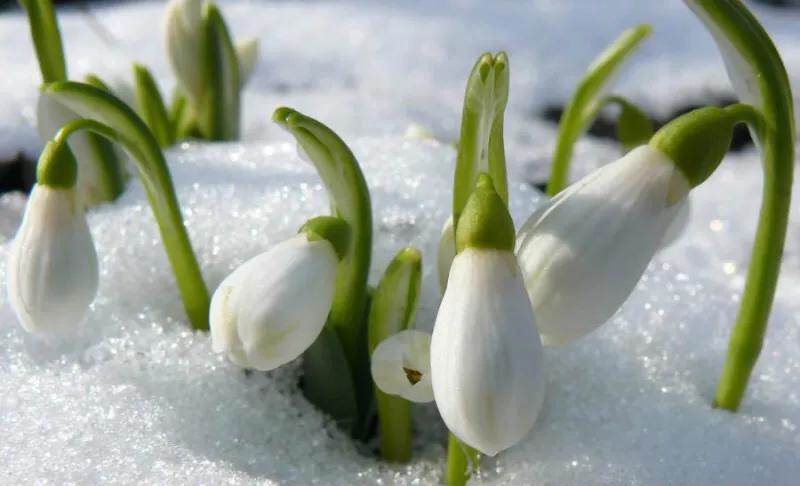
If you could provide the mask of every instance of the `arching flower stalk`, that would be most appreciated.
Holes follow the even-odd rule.
[[[68,145],[62,141],[50,141],[41,155],[37,169],[37,182],[30,193],[21,225],[17,233],[9,259],[7,288],[11,306],[22,325],[29,332],[63,332],[72,330],[81,322],[96,294],[98,285],[98,263],[94,245],[76,189],[78,165]]]
[[[494,189],[490,177],[484,173],[479,179],[475,190],[465,207],[456,231],[457,253],[452,266],[447,287],[437,315],[431,342],[431,368],[433,391],[438,409],[449,430],[463,443],[485,454],[494,455],[520,441],[532,428],[543,402],[545,383],[542,362],[542,350],[533,312],[516,258],[513,252],[515,235],[513,224],[505,203]],[[466,471],[448,469],[448,484],[463,484]]]
[[[242,367],[264,370],[272,370],[295,359],[310,347],[322,331],[333,301],[336,279],[337,263],[346,256],[350,237],[348,225],[342,219],[331,217],[320,217],[308,221],[295,236],[250,259],[236,269],[220,284],[211,301],[209,321],[214,351],[226,354],[233,363]]]
[[[86,84],[66,81],[47,85],[42,93],[83,117],[68,123],[57,133],[55,141],[65,142],[83,130],[88,130],[122,145],[131,157],[136,166],[159,228],[164,245],[188,316],[193,328],[199,330],[208,330],[208,293],[188,236],[167,165],[157,141],[141,119],[124,103],[106,91]]]

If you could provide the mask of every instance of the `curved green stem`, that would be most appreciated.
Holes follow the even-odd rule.
[[[352,236],[347,256],[340,262],[337,272],[337,286],[327,325],[337,333],[350,366],[359,402],[359,414],[364,418],[372,396],[366,341],[367,337],[365,313],[367,306],[367,282],[372,250],[372,212],[368,188],[359,164],[344,141],[325,125],[290,108],[282,107],[275,110],[273,120],[293,135],[299,146],[309,157],[326,187],[334,215],[342,218],[350,225]]]
[[[760,353],[775,293],[787,228],[793,179],[795,134],[792,96],[787,74],[776,48],[758,21],[739,0],[686,0],[688,5],[706,25],[714,37],[724,57],[732,83],[742,101],[756,106],[763,116],[763,122],[751,127],[761,151],[764,173],[762,203],[745,287],[738,315],[730,339],[727,357],[716,393],[714,405],[735,412],[741,403],[752,371]]]
[[[159,227],[160,232],[187,314],[194,330],[208,330],[209,295],[189,239],[167,165],[157,141],[141,119],[126,105],[112,95],[100,89],[81,83],[67,81],[50,84],[45,87],[45,93],[87,119],[74,121],[57,136],[66,137],[75,130],[87,129],[109,138],[121,144],[131,155],[137,167],[141,180]]]
[[[621,66],[640,46],[643,40],[649,36],[653,28],[648,25],[639,25],[624,32],[601,53],[591,64],[561,116],[547,189],[547,195],[552,197],[560,192],[569,184],[569,168],[574,146],[577,140],[593,121],[602,106],[607,85]]]
[[[453,434],[448,434],[448,443],[447,466],[445,482],[446,486],[465,486],[467,482],[471,477],[474,471],[478,469],[479,465],[479,458],[477,452],[457,439]]]
[[[19,0],[28,16],[31,34],[43,80],[46,83],[67,80],[67,72],[62,42],[58,24],[53,5],[51,0]]]

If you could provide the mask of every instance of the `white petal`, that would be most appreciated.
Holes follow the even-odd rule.
[[[677,211],[669,225],[660,244],[660,249],[664,249],[672,244],[682,236],[689,224],[691,213],[691,198],[687,196],[679,202]]]
[[[204,0],[171,0],[167,6],[164,23],[165,46],[168,59],[179,83],[188,96],[196,101],[200,99],[203,90],[202,55],[202,9]]]
[[[46,186],[35,185],[29,197],[22,223],[16,237],[9,262],[8,291],[11,305],[26,330],[30,332],[41,331],[67,331],[77,326],[83,318],[97,291],[98,281],[98,262],[92,238],[82,209],[78,204],[73,190],[54,189]]]
[[[443,227],[440,239],[437,256],[438,274],[441,292],[444,293],[446,286],[451,265],[456,253],[454,228],[452,216],[450,216]]]
[[[448,428],[464,443],[488,455],[494,455],[520,441],[532,428],[544,399],[545,379],[542,364],[542,350],[531,307],[516,260],[509,251],[467,249],[458,254],[453,261],[446,291],[437,316],[431,343],[431,369],[433,389],[438,409]]]
[[[415,330],[404,330],[382,341],[374,350],[371,357],[371,370],[373,378],[378,388],[385,393],[392,395],[397,395],[410,401],[420,403],[433,401],[433,394],[430,373],[430,352],[431,334]],[[418,372],[421,376],[416,383],[411,381],[407,371]]]
[[[259,44],[257,38],[251,38],[238,42],[236,45],[236,52],[239,70],[239,78],[240,86],[244,86],[249,80],[254,70],[258,57]]]
[[[593,330],[609,319],[624,302],[635,286],[661,242],[667,227],[672,221],[689,189],[686,179],[666,156],[646,145],[634,149],[622,158],[597,170],[558,195],[526,222],[518,234],[517,252],[544,345],[564,344]]]
[[[263,370],[273,369],[296,358],[312,344],[321,331],[331,307],[335,286],[337,256],[331,244],[325,240],[311,241],[302,233],[280,244],[246,262],[224,280],[215,293],[211,303],[210,318],[214,351],[226,352],[235,364]]]

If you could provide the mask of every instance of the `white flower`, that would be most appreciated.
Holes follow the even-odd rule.
[[[204,0],[171,0],[167,6],[164,23],[165,46],[168,58],[179,84],[184,91],[195,103],[200,100],[203,90],[203,61],[202,44],[203,8]]]
[[[227,354],[230,360],[239,366],[265,370],[274,369],[298,357],[313,343],[322,330],[331,306],[334,293],[338,258],[333,245],[325,239],[310,239],[306,233],[300,233],[242,264],[222,282],[213,295],[210,308],[210,327],[214,352]]]
[[[648,145],[634,149],[622,158],[595,171],[557,195],[529,218],[518,234],[517,253],[544,345],[561,345],[588,333],[606,322],[625,301],[661,244],[667,228],[671,224],[690,188],[687,179],[667,156]]]
[[[542,351],[533,313],[516,259],[510,251],[492,249],[466,248],[459,253],[453,261],[446,290],[436,320],[431,343],[431,367],[433,390],[438,409],[449,430],[463,442],[485,454],[494,455],[520,441],[532,428],[543,402],[545,389],[545,377],[542,365]]]
[[[96,294],[98,285],[98,263],[94,245],[82,208],[77,199],[74,189],[58,188],[37,184],[33,188],[28,201],[21,226],[18,231],[9,261],[8,292],[11,305],[24,328],[29,332],[70,330],[80,323]]]
[[[430,373],[430,352],[431,334],[415,330],[404,330],[385,339],[374,350],[371,357],[371,370],[373,378],[378,388],[385,393],[399,396],[413,402],[423,403],[433,401],[433,394]]]
[[[254,70],[258,55],[258,48],[259,44],[257,38],[249,38],[236,43],[236,55],[238,63],[239,75],[239,80],[240,86],[244,86],[249,80]]]

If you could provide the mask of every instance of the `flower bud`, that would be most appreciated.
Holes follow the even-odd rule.
[[[68,331],[80,323],[96,294],[98,285],[98,264],[95,249],[82,207],[75,192],[76,163],[66,144],[58,145],[52,142],[46,148],[39,163],[38,182],[31,191],[20,228],[14,241],[8,268],[8,293],[11,306],[24,328],[29,332],[46,331]]]
[[[373,378],[378,388],[385,393],[399,396],[407,400],[420,403],[433,401],[433,395],[430,372],[430,352],[431,334],[415,330],[404,330],[380,342],[373,352],[371,358],[371,370]]]
[[[338,259],[337,245],[315,232],[306,230],[242,264],[222,282],[214,294],[210,306],[210,327],[214,352],[227,354],[230,360],[238,366],[269,371],[297,358],[314,342],[324,326],[333,300]]]
[[[544,345],[560,345],[587,334],[607,321],[626,300],[659,247],[689,190],[689,182],[680,169],[666,155],[648,144],[634,149],[622,158],[595,171],[558,194],[529,218],[517,236],[517,253]]]
[[[164,25],[164,40],[168,58],[179,84],[186,94],[196,103],[201,98],[203,91],[203,74],[202,57],[203,16],[202,12],[204,0],[170,0],[166,9]]]

